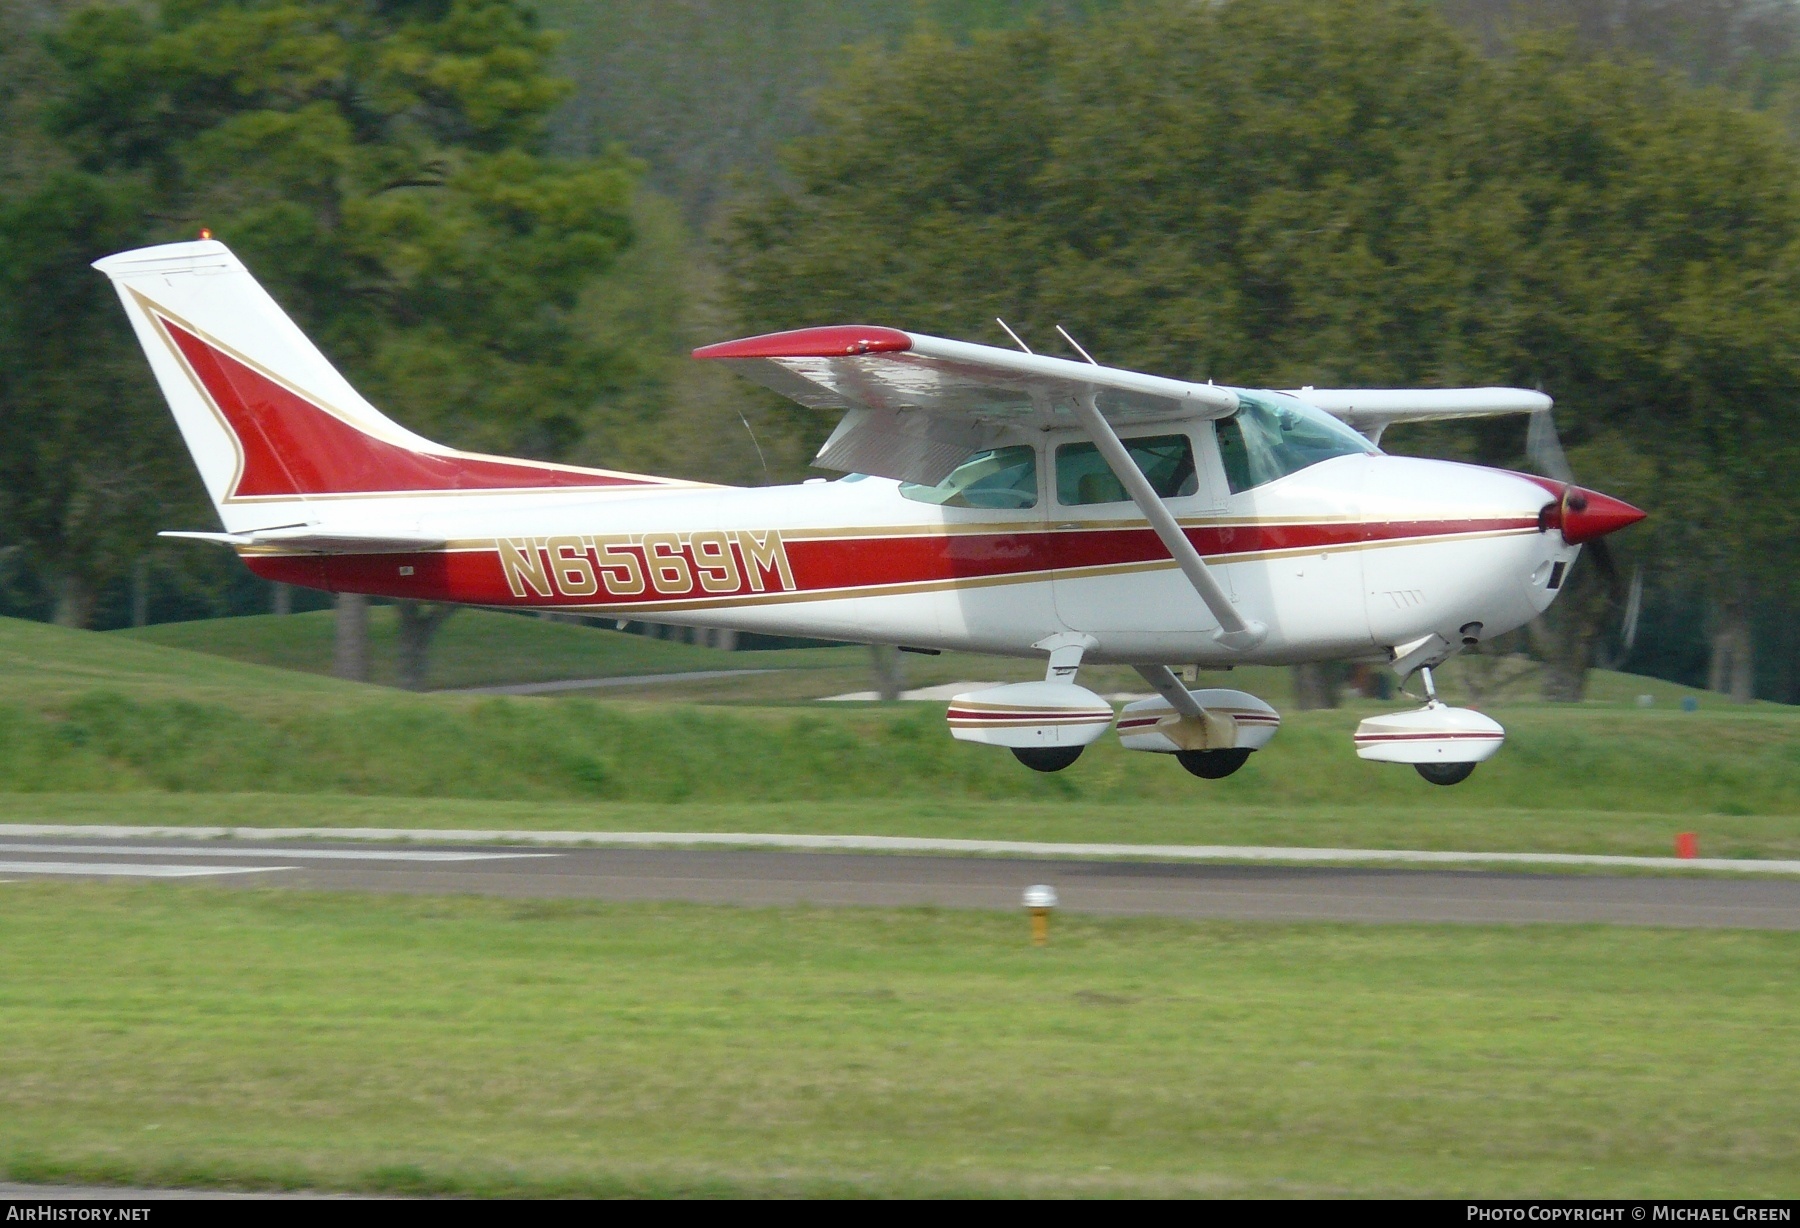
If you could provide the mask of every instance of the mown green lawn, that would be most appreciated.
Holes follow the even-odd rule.
[[[1035,801],[1048,811],[1075,804],[1154,804],[1187,812],[1196,825],[1245,808],[1295,810],[1326,806],[1430,812],[1592,811],[1695,816],[1800,816],[1800,719],[1758,711],[1694,713],[1521,708],[1508,711],[1509,745],[1466,783],[1449,789],[1428,786],[1407,768],[1361,762],[1350,747],[1357,712],[1293,713],[1274,742],[1227,781],[1199,782],[1168,757],[1135,754],[1103,738],[1070,770],[1053,775],[1029,772],[1003,750],[955,742],[934,707],[745,709],[499,698],[451,701],[401,697],[351,705],[307,705],[250,714],[222,703],[137,698],[110,689],[71,697],[50,711],[0,703],[0,791],[341,794],[524,801],[748,803],[932,802],[951,815],[968,802]]]
[[[52,813],[112,822],[274,823],[298,825],[809,831],[1087,841],[1284,844],[1666,854],[1677,831],[1698,831],[1705,854],[1793,858],[1800,848],[1800,711],[1771,705],[1707,707],[1515,704],[1501,711],[1510,743],[1468,782],[1448,790],[1427,785],[1408,769],[1357,761],[1349,734],[1372,703],[1326,712],[1289,712],[1277,740],[1228,781],[1199,782],[1166,757],[1132,754],[1103,738],[1070,770],[1050,777],[1025,770],[1003,751],[952,741],[937,705],[820,704],[758,707],[621,700],[416,696],[99,634],[0,619],[0,821],[44,821]]]
[[[1049,949],[1030,948],[1022,916],[967,912],[634,906],[178,888],[3,884],[0,895],[0,1162],[12,1179],[224,1183],[499,1193],[882,1193],[1793,1197],[1800,1190],[1799,933],[1588,927],[1249,925],[1059,917]]]
[[[290,711],[302,706],[323,709],[366,702],[377,693],[371,688],[305,673],[246,663],[210,653],[177,650],[113,633],[86,632],[18,619],[0,618],[0,702],[38,710],[54,709],[70,699],[102,689],[144,700],[177,699],[198,703],[218,703],[249,713]]]

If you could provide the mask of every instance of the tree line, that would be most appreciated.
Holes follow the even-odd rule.
[[[737,332],[856,318],[981,339],[998,313],[1040,336],[1060,322],[1107,362],[1251,385],[1513,383],[1551,391],[1577,476],[1654,512],[1620,547],[1650,580],[1635,665],[1800,701],[1794,550],[1800,170],[1794,149],[1795,13],[1767,0],[1224,0],[1220,3],[943,0],[911,8],[810,0],[773,41],[762,3],[546,5],[547,22],[515,0],[168,0],[146,5],[0,0],[0,607],[85,626],[143,586],[155,528],[203,525],[211,515],[94,256],[210,228],[233,245],[370,399],[411,427],[461,446],[747,482],[793,479],[830,423],[680,360],[689,345]],[[1616,652],[1617,592],[1591,580],[1559,604],[1528,646],[1566,697],[1597,654]],[[172,608],[235,611],[268,599],[225,556],[158,552],[154,575]],[[1522,426],[1393,431],[1384,445],[1518,465]],[[420,654],[442,612],[407,609]]]

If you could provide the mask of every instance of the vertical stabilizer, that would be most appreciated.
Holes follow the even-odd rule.
[[[431,442],[390,420],[361,397],[222,243],[207,240],[141,249],[107,257],[95,263],[113,282],[227,531],[237,531],[308,519],[308,506],[316,501],[404,493],[667,485],[665,479],[460,452]]]

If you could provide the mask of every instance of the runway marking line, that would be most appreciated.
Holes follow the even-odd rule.
[[[440,843],[501,843],[587,847],[679,847],[710,846],[825,851],[941,853],[1059,858],[1343,864],[1391,863],[1429,865],[1579,866],[1800,876],[1800,860],[1766,860],[1551,853],[1325,848],[1262,846],[1071,843],[908,837],[719,832],[562,831],[480,829],[195,827],[40,824],[0,824],[0,837],[53,836],[116,839],[149,838],[275,840],[402,841]],[[251,855],[305,856],[301,851],[259,849]],[[182,856],[186,850],[171,849],[169,855]]]
[[[175,878],[273,872],[300,869],[294,866],[207,866],[134,863],[78,862],[47,862],[10,861],[0,863],[0,872],[73,876]]]
[[[223,858],[249,858],[275,856],[322,860],[425,862],[460,862],[511,859],[540,859],[561,857],[561,853],[336,849],[283,848],[279,850],[252,848],[92,845],[61,845],[0,842],[0,853],[97,854],[112,856],[145,856]]]

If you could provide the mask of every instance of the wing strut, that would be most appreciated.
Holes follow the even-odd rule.
[[[1075,399],[1075,414],[1085,431],[1220,626],[1213,638],[1225,648],[1237,651],[1251,651],[1265,640],[1268,628],[1260,622],[1243,619],[1174,518],[1098,408],[1094,388],[1082,389]]]
[[[1204,711],[1188,689],[1166,665],[1140,665],[1135,667],[1137,671],[1172,707],[1176,712],[1185,717],[1204,718]]]

